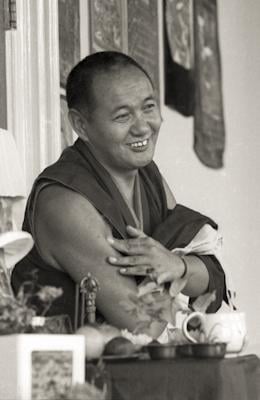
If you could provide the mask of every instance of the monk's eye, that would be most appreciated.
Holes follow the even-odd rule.
[[[130,118],[130,113],[123,113],[116,115],[114,119],[112,119],[116,122],[127,122]]]
[[[156,108],[157,110],[157,103],[155,101],[151,101],[151,102],[146,103],[143,108],[144,112],[148,113],[153,112]]]

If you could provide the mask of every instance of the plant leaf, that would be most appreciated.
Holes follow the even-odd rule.
[[[149,282],[144,285],[140,286],[138,289],[138,297],[141,297],[149,293],[151,293],[156,290],[157,290],[158,286],[155,282],[151,281],[153,282]]]
[[[123,307],[126,312],[130,312],[134,310],[136,308],[136,304],[134,304],[130,301],[121,301],[119,304]]]
[[[176,297],[181,291],[185,286],[187,282],[187,278],[183,278],[181,279],[176,279],[172,282],[170,286],[169,293],[171,297]]]
[[[205,295],[201,295],[193,302],[192,307],[194,311],[206,312],[207,309],[212,302],[216,300],[216,291],[214,290],[213,292],[204,294]]]

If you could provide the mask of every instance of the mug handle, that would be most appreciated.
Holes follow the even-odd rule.
[[[204,314],[198,311],[194,311],[196,312],[193,312],[184,319],[182,326],[182,330],[184,335],[190,342],[194,343],[198,343],[198,341],[193,337],[190,334],[187,327],[189,322],[194,318],[198,318],[203,326],[204,324]]]

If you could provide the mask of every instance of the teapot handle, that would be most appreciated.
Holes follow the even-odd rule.
[[[203,313],[199,312],[200,311],[195,311],[188,315],[184,320],[182,326],[182,330],[184,335],[190,342],[194,343],[198,343],[198,342],[195,338],[191,336],[188,330],[188,324],[192,319],[197,318],[199,319],[202,325],[204,325],[204,317]]]

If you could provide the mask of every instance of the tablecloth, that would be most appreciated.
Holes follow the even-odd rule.
[[[109,373],[112,385],[112,400],[260,400],[260,361],[258,357],[254,355],[248,355],[239,357],[220,359],[204,359],[182,358],[167,360],[150,360],[146,359],[106,362],[106,367]]]

